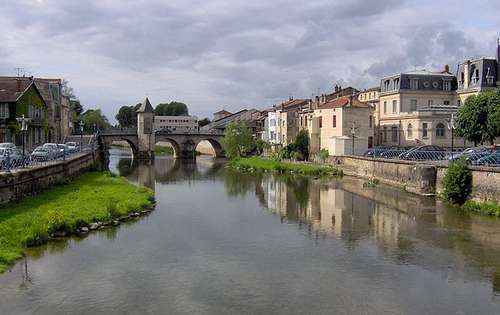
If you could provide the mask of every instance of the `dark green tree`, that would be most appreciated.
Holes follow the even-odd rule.
[[[119,110],[115,117],[121,127],[130,128],[128,127],[133,127],[137,126],[137,115],[136,111],[137,111],[141,104],[138,104],[134,106],[122,106]]]
[[[206,125],[210,124],[210,122],[211,122],[209,118],[204,118],[200,120],[199,119],[198,124],[201,128],[202,127]]]
[[[223,142],[227,157],[231,159],[237,158],[245,155],[252,151],[255,145],[250,129],[242,122],[231,122],[226,126],[224,134]]]
[[[110,127],[109,121],[108,120],[102,113],[100,109],[93,110],[92,109],[85,111],[80,117],[81,121],[83,121],[84,125],[84,131],[87,132],[92,132],[94,131],[94,127],[99,129],[100,130],[106,129],[106,128]]]
[[[498,119],[500,116],[500,93],[499,89],[494,91],[484,91],[475,96],[471,96],[466,99],[463,106],[459,108],[457,120],[457,135],[461,136],[477,145],[479,143],[486,142],[493,143],[495,138],[500,135],[500,123]]]
[[[304,160],[308,160],[309,156],[309,135],[307,130],[303,129],[298,133],[298,134],[294,143],[295,143],[295,149],[299,154],[299,159]]]
[[[463,159],[454,162],[449,166],[446,174],[444,180],[444,191],[443,193],[446,199],[454,203],[463,204],[468,198],[472,190],[472,174],[468,167],[467,162]]]
[[[155,114],[157,115],[168,116],[184,116],[189,114],[188,111],[187,105],[181,102],[173,101],[169,103],[161,103],[157,105],[155,109]]]

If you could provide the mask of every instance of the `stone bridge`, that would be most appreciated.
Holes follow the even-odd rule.
[[[198,144],[202,141],[208,141],[212,146],[215,152],[216,157],[224,157],[224,152],[222,142],[223,135],[219,133],[203,132],[179,133],[162,130],[154,130],[154,111],[148,99],[147,98],[137,111],[137,129],[111,129],[100,132],[97,139],[101,153],[107,158],[109,149],[113,142],[118,141],[126,141],[132,149],[134,158],[141,159],[154,159],[154,148],[156,143],[161,142],[167,142],[171,144],[174,150],[174,157],[179,158],[194,158],[196,153],[195,151]]]

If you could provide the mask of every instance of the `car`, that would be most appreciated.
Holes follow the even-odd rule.
[[[16,149],[16,145],[12,143],[6,142],[4,143],[0,143],[0,148],[5,148]]]
[[[379,156],[381,158],[391,159],[396,158],[401,154],[406,152],[412,148],[410,147],[391,147],[391,148],[381,153]]]
[[[406,152],[400,154],[397,158],[404,160],[441,160],[446,158],[447,154],[445,149],[439,146],[435,145],[422,145],[409,150]]]
[[[69,148],[66,144],[59,144],[57,145],[59,149],[59,150],[62,155],[67,155],[71,153],[72,153]]]
[[[12,168],[16,166],[23,160],[23,156],[21,152],[17,149],[7,148],[0,148],[0,168],[3,169],[7,168]]]
[[[37,161],[47,161],[51,160],[55,157],[55,153],[54,150],[53,150],[48,147],[42,146],[38,146],[40,147],[35,148],[31,154],[32,159],[36,160]]]
[[[491,153],[487,155],[480,158],[473,162],[474,165],[483,166],[500,166],[500,152],[494,152],[496,153]]]
[[[44,143],[42,147],[46,148],[52,151],[52,154],[53,158],[58,158],[63,156],[63,155],[60,149],[56,143]]]
[[[367,157],[377,157],[379,156],[383,153],[390,149],[390,147],[378,146],[377,147],[373,147],[368,149],[363,155]]]
[[[67,146],[71,153],[74,153],[79,151],[79,144],[76,142],[66,142],[65,145]]]

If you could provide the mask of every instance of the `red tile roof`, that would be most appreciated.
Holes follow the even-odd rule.
[[[343,96],[327,101],[326,103],[320,104],[318,108],[320,109],[335,108],[340,108],[346,106],[351,103],[352,108],[353,107],[360,108],[369,108],[370,106],[368,103],[362,102],[357,99],[357,97],[353,96]]]

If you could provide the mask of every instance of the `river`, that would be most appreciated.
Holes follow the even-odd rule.
[[[500,220],[464,214],[432,198],[423,198],[385,187],[363,188],[363,181],[347,178],[341,179],[245,174],[226,169],[223,162],[200,156],[196,163],[159,157],[154,163],[135,163],[127,156],[112,156],[109,168],[135,182],[155,189],[157,204],[155,211],[139,220],[81,237],[62,239],[29,250],[27,259],[16,264],[11,271],[0,275],[0,314],[351,314],[500,314]]]

